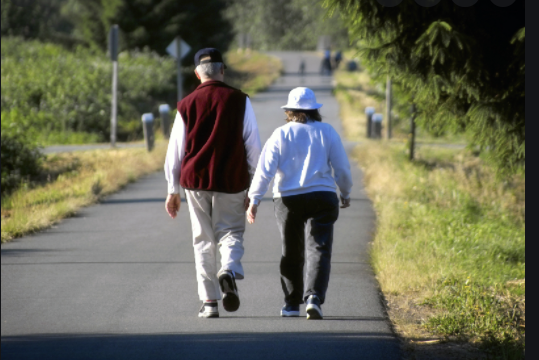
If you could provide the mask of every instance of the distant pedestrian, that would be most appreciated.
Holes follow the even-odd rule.
[[[220,52],[213,48],[204,48],[195,54],[195,75],[202,81],[195,91],[176,104],[178,111],[171,134],[164,168],[168,186],[166,209],[171,218],[176,217],[181,205],[179,193],[180,186],[184,188],[191,219],[198,291],[199,296],[203,303],[198,317],[219,317],[217,301],[221,299],[219,287],[223,294],[223,308],[228,311],[235,311],[239,308],[240,302],[235,280],[244,279],[244,271],[241,262],[244,253],[243,238],[245,227],[245,214],[249,201],[246,193],[260,154],[261,146],[256,119],[250,100],[246,94],[224,83],[225,66]],[[218,247],[221,255],[221,267],[217,272],[216,260]]]
[[[331,64],[331,53],[329,49],[326,49],[321,63],[321,67],[320,71],[321,75],[331,75],[332,71]]]
[[[282,107],[285,111],[287,124],[276,129],[263,148],[249,192],[251,202],[246,215],[250,224],[254,223],[261,199],[268,189],[270,181],[275,178],[273,190],[275,214],[283,244],[280,266],[281,280],[285,303],[281,311],[281,317],[300,316],[300,304],[306,303],[307,319],[323,319],[321,306],[325,301],[330,272],[333,237],[333,226],[339,215],[339,201],[335,192],[337,185],[340,190],[341,208],[349,207],[352,182],[349,162],[340,138],[331,125],[321,122],[321,116],[318,109],[323,105],[316,102],[314,91],[304,87],[292,89],[289,95],[287,104]],[[303,275],[306,261],[305,286]],[[309,234],[305,240],[305,228]]]
[[[334,58],[334,69],[338,69],[339,65],[342,60],[342,52],[340,51],[336,51]]]
[[[303,59],[300,60],[299,72],[302,77],[305,73],[305,60]]]

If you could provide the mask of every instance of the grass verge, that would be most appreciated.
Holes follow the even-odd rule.
[[[361,82],[361,75],[356,73],[356,83],[341,84],[337,91],[337,97],[341,104],[341,116],[345,130],[351,140],[363,140],[353,155],[363,168],[365,185],[377,213],[377,230],[372,246],[372,263],[386,301],[389,316],[397,332],[402,337],[408,359],[441,359],[458,358],[523,359],[525,350],[525,180],[522,174],[500,182],[491,168],[468,151],[423,146],[418,148],[415,162],[408,161],[405,146],[397,143],[364,141],[365,120],[363,108],[378,103],[368,92],[370,84]]]
[[[269,87],[280,75],[282,71],[282,63],[278,58],[255,51],[242,52],[234,51],[228,51],[225,56],[227,67],[225,81],[232,86],[239,88],[247,94],[252,95]]]
[[[165,141],[158,141],[153,151],[149,152],[144,148],[114,149],[98,150],[70,153],[62,153],[47,156],[45,163],[45,184],[31,188],[25,185],[9,196],[2,198],[1,207],[1,242],[3,243],[20,236],[46,228],[58,221],[73,214],[81,207],[95,203],[101,198],[118,190],[142,176],[156,171],[162,168],[167,147]]]

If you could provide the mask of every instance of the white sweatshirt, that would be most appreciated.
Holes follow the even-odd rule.
[[[270,181],[275,177],[273,192],[273,197],[281,197],[295,195],[317,191],[335,191],[337,183],[343,198],[348,199],[353,184],[348,159],[340,138],[338,134],[330,124],[314,121],[310,121],[305,124],[290,122],[276,129],[266,143],[262,151],[249,192],[249,197],[254,204],[258,204],[268,189]],[[332,177],[332,168],[336,177]]]

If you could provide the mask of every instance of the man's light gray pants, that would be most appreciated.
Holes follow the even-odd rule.
[[[231,194],[209,191],[185,190],[191,220],[192,228],[198,290],[200,300],[221,300],[221,295],[218,282],[217,273],[224,270],[234,270],[237,279],[243,279],[244,275],[241,259],[244,253],[243,236],[245,229],[245,216],[244,201],[246,196],[245,192]],[[219,247],[221,258],[221,268],[217,271],[217,247]]]

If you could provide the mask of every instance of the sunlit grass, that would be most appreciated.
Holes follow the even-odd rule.
[[[43,229],[60,220],[73,214],[81,207],[94,203],[104,196],[112,193],[142,176],[162,169],[166,150],[166,142],[158,141],[153,151],[149,152],[144,148],[115,149],[97,150],[72,153],[61,153],[47,156],[45,172],[49,174],[49,178],[46,184],[33,187],[24,186],[9,196],[2,198],[1,210],[2,214],[1,227],[1,241],[5,242],[28,233]]]
[[[275,57],[255,51],[241,52],[234,50],[226,53],[226,61],[228,68],[225,77],[225,82],[240,89],[251,96],[268,87],[280,76],[282,69],[282,65],[279,59]]]
[[[397,325],[404,333],[416,338],[422,327],[431,333],[463,340],[488,342],[492,346],[506,345],[517,349],[516,356],[521,353],[524,338],[525,252],[525,181],[521,175],[504,182],[497,181],[495,173],[476,158],[461,151],[442,149],[419,150],[417,162],[408,162],[401,146],[372,142],[358,147],[355,154],[365,173],[365,185],[378,215],[377,230],[371,253],[373,265],[382,290],[394,305],[419,308],[424,308],[417,318],[401,318]],[[400,315],[394,314],[397,321]]]
[[[378,112],[383,112],[383,104],[372,94],[377,91],[365,72],[336,72],[337,88],[336,95],[340,104],[343,127],[348,139],[363,142],[355,150],[354,156],[364,170],[364,184],[376,210],[377,228],[371,251],[372,263],[382,291],[387,301],[388,313],[397,331],[414,351],[426,351],[419,344],[439,344],[439,354],[447,355],[450,348],[442,346],[444,342],[474,344],[470,353],[462,358],[473,358],[487,354],[492,358],[507,359],[522,359],[524,351],[525,331],[525,175],[517,175],[509,179],[500,180],[492,169],[469,151],[425,146],[418,148],[415,162],[409,162],[405,144],[407,138],[398,136],[390,142],[365,139],[365,106],[375,106]],[[462,142],[462,137],[433,138],[420,132],[419,141],[449,143]],[[479,346],[483,351],[483,355],[474,352]]]

